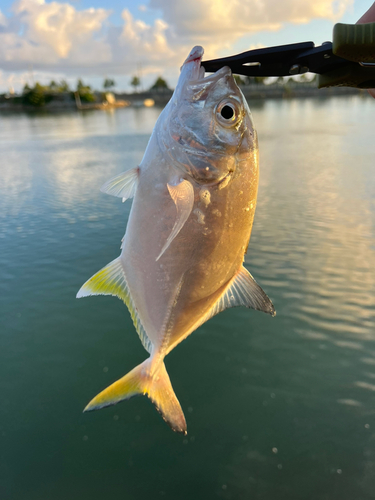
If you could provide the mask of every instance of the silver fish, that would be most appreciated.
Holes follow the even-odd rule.
[[[245,306],[274,315],[275,311],[270,300],[243,265],[254,217],[258,185],[258,155],[257,138],[248,105],[227,66],[206,78],[201,64],[203,49],[198,46],[193,48],[183,65],[174,94],[157,121],[140,165],[110,180],[102,187],[102,191],[124,199],[134,197],[120,256],[88,280],[77,294],[77,298],[92,295],[115,295],[124,301],[130,311],[135,327],[144,346],[150,355],[145,361],[99,394],[86,406],[85,412],[115,404],[138,394],[147,395],[174,431],[186,433],[186,421],[164,365],[164,357],[192,332],[213,316],[230,307]]]

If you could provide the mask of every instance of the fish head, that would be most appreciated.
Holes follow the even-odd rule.
[[[205,77],[205,71],[201,64],[203,53],[202,47],[194,47],[182,67],[180,76],[174,93],[166,110],[166,116],[160,131],[160,142],[165,153],[177,168],[200,184],[216,184],[231,177],[246,159],[252,155],[257,146],[257,141],[249,108],[243,95],[236,83],[229,67],[223,67],[215,73]]]

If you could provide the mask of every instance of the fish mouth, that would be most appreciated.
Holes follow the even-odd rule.
[[[202,58],[203,58],[204,51],[203,47],[199,46],[195,46],[190,52],[180,69],[181,75],[185,75],[185,77],[188,81],[199,79]]]
[[[205,71],[204,66],[201,65],[201,69],[200,74],[197,80],[198,82],[202,81],[207,82],[213,81],[213,82],[225,77],[229,77],[232,76],[232,72],[230,68],[231,67],[225,66],[223,67],[218,70],[214,73],[203,76],[205,75]]]
[[[214,73],[205,75],[205,70],[204,66],[200,65],[199,72],[195,79],[191,79],[189,83],[191,88],[198,87],[203,85],[207,89],[219,81],[219,80],[232,77],[232,72],[230,68],[226,66],[221,68]]]
[[[227,65],[221,68],[213,74],[209,74],[205,77],[205,68],[201,64],[204,52],[203,47],[199,46],[195,46],[191,51],[181,67],[181,71],[184,67],[189,68],[190,72],[190,83],[213,83],[224,77],[229,77],[233,74],[231,70]]]
[[[211,90],[220,80],[232,78],[232,73],[230,67],[222,67],[216,72],[212,74],[205,75],[205,70],[203,66],[200,65],[199,72],[194,79],[190,79],[186,83],[186,89],[191,93],[191,97],[193,101],[200,101],[205,99]]]
[[[195,46],[191,51],[187,58],[183,64],[183,65],[187,64],[191,62],[197,62],[201,63],[202,58],[204,53],[204,51],[203,47],[199,46]]]

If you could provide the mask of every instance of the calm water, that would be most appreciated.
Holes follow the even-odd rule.
[[[155,109],[125,109],[112,113],[0,116],[1,181],[0,186],[0,496],[1,500],[168,499],[366,500],[375,497],[375,151],[374,130],[375,102],[368,98],[335,98],[328,100],[269,101],[252,107],[260,141],[261,175],[258,206],[246,264],[272,299],[278,312],[275,318],[241,308],[224,312],[208,322],[169,355],[166,364],[177,395],[186,414],[189,434],[186,438],[172,433],[146,398],[138,398],[98,412],[82,414],[83,407],[98,392],[146,358],[124,304],[112,297],[94,297],[77,301],[74,296],[84,281],[118,255],[130,205],[98,192],[102,183],[112,176],[139,163],[159,111]]]

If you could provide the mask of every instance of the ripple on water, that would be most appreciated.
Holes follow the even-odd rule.
[[[245,265],[274,302],[278,315],[274,318],[240,307],[213,317],[166,359],[174,388],[200,439],[186,441],[183,455],[174,437],[144,399],[80,418],[76,409],[102,385],[101,377],[116,378],[145,356],[124,306],[114,299],[102,298],[75,301],[75,294],[82,282],[116,256],[131,204],[100,193],[98,188],[111,177],[139,163],[159,111],[127,108],[110,114],[99,112],[43,116],[16,115],[0,119],[1,155],[0,210],[1,263],[0,297],[3,307],[0,353],[3,373],[1,426],[7,431],[1,447],[10,450],[5,481],[14,498],[52,497],[57,487],[61,498],[70,498],[72,487],[94,500],[102,498],[109,469],[115,496],[144,497],[158,491],[170,499],[177,490],[180,500],[195,498],[199,489],[202,498],[212,498],[216,494],[223,498],[311,498],[311,485],[326,498],[373,498],[375,465],[373,423],[375,380],[375,190],[373,124],[373,100],[266,100],[256,112],[261,154],[259,200]],[[60,461],[72,464],[67,477]],[[57,459],[53,450],[62,450]],[[124,462],[124,452],[132,455]],[[107,433],[99,438],[104,425]]]

